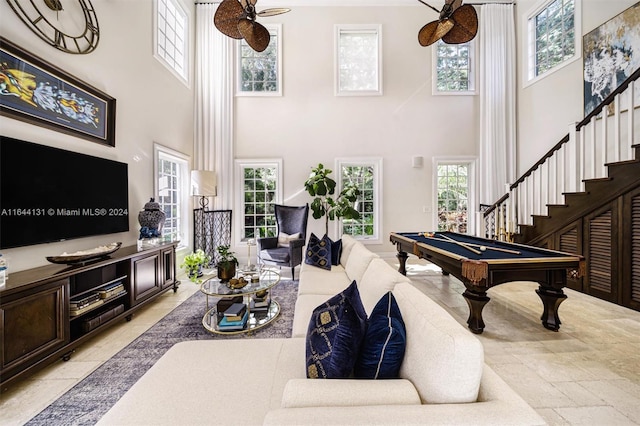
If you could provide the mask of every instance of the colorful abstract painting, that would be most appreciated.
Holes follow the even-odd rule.
[[[586,116],[590,113],[610,94],[614,91],[632,74],[640,67],[640,1],[621,13],[587,34],[583,38],[584,82],[584,111]]]
[[[115,146],[115,99],[84,83],[63,71],[24,51],[4,38],[0,38],[0,113],[26,122],[60,131],[90,140],[112,146]]]

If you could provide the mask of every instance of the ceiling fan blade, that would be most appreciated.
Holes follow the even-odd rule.
[[[266,17],[273,16],[289,12],[292,9],[286,8],[271,8],[260,11],[256,14],[261,17]]]
[[[471,5],[464,5],[457,9],[452,15],[451,20],[455,22],[454,27],[445,35],[442,38],[445,43],[452,44],[456,44],[465,43],[471,40],[476,36],[478,28],[478,19],[476,9]]]
[[[265,50],[269,44],[270,38],[269,32],[263,25],[245,18],[242,18],[238,23],[238,29],[251,48],[258,52],[261,52]]]
[[[257,2],[257,0],[239,0],[243,8],[246,8],[248,5],[255,6],[255,5]]]
[[[420,29],[418,35],[418,39],[421,46],[428,46],[434,43],[448,33],[452,29],[454,25],[453,21],[448,19],[441,21],[433,21],[427,24]]]
[[[244,15],[244,10],[241,4],[236,0],[223,0],[218,7],[214,15],[214,25],[219,31],[228,36],[235,39],[241,39],[242,35],[238,29],[238,22]]]

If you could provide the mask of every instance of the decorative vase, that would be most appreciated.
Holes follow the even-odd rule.
[[[199,266],[188,269],[188,278],[192,280],[197,278],[203,276],[202,265],[197,265]]]
[[[163,226],[167,215],[162,211],[160,209],[159,203],[155,202],[153,197],[149,199],[151,200],[144,205],[144,210],[139,212],[138,220],[141,227],[140,234],[140,239],[160,237]]]

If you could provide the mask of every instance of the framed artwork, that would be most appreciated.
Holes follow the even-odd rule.
[[[583,36],[584,86],[584,112],[586,117],[608,96],[613,92],[632,74],[640,67],[640,52],[637,48],[640,44],[640,1],[610,20]]]
[[[95,88],[75,78],[66,72],[25,51],[5,38],[0,37],[0,114],[36,125],[48,128],[109,146],[115,147],[115,114],[116,100]]]

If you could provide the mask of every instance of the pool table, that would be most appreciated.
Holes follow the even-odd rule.
[[[406,275],[406,261],[409,253],[433,263],[441,268],[444,274],[450,274],[462,281],[466,288],[463,294],[470,311],[467,323],[472,332],[478,334],[482,333],[485,326],[482,316],[482,310],[490,299],[486,294],[489,289],[500,284],[516,281],[533,281],[539,283],[539,288],[535,291],[543,302],[542,325],[549,330],[558,331],[561,323],[558,314],[558,307],[567,298],[562,289],[566,286],[568,276],[579,279],[585,272],[585,262],[582,256],[524,245],[499,241],[451,232],[391,232],[390,237],[391,242],[396,245],[398,258],[400,262],[399,271]]]

